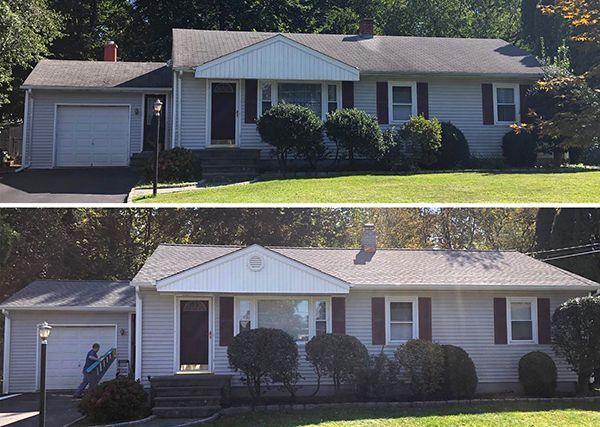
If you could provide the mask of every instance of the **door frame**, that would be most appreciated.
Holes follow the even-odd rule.
[[[128,159],[126,167],[130,165],[131,151],[131,112],[132,108],[131,104],[100,103],[55,103],[54,106],[53,132],[52,151],[52,168],[56,168],[57,140],[57,129],[58,107],[62,106],[85,107],[128,107],[128,132],[127,155]]]
[[[213,373],[213,364],[214,338],[215,334],[214,329],[215,313],[213,296],[196,296],[176,295],[174,298],[174,331],[175,335],[174,340],[174,357],[173,374],[178,375],[192,374],[199,373]],[[194,371],[189,371],[183,372],[179,370],[180,364],[180,301],[192,301],[194,300],[208,301],[209,312],[208,319],[208,370]]]
[[[205,148],[239,148],[240,144],[241,116],[241,93],[242,89],[241,86],[242,80],[238,80],[232,79],[228,80],[216,79],[207,79],[206,82],[207,101],[206,106],[206,143]],[[235,124],[235,144],[231,145],[215,145],[211,144],[212,118],[212,83],[234,83],[236,86],[236,101]]]
[[[164,130],[163,135],[164,141],[163,148],[160,150],[163,151],[168,150],[167,144],[168,140],[167,137],[169,130],[169,125],[167,121],[167,115],[165,115],[165,111],[167,111],[167,105],[169,102],[168,95],[167,93],[153,92],[142,92],[141,113],[141,140],[140,153],[144,151],[145,130],[146,112],[146,97],[151,96],[156,97],[160,96],[165,98],[165,101],[162,107],[161,116],[161,120],[164,120]]]

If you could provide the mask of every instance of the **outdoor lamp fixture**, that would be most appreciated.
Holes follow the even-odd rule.
[[[39,415],[39,427],[45,427],[46,393],[46,370],[47,346],[48,338],[51,332],[52,327],[46,322],[45,322],[39,326],[39,336],[41,341],[40,362],[40,382],[39,380],[40,390]]]
[[[160,146],[159,148],[160,134],[160,119],[161,111],[163,104],[160,99],[157,98],[153,105],[154,109],[154,114],[156,118],[156,132],[155,155],[155,171],[153,183],[153,197],[157,196],[158,173],[159,165],[159,154]]]

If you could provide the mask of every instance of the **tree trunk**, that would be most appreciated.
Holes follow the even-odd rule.
[[[555,167],[559,167],[561,166],[563,161],[564,151],[563,149],[556,147],[553,151],[553,166]]]
[[[589,382],[590,374],[588,373],[579,373],[578,376],[577,393],[579,394],[583,394],[588,392],[589,390]]]

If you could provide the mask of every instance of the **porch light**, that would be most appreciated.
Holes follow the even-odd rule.
[[[46,423],[46,375],[47,353],[47,348],[48,338],[51,332],[52,327],[45,321],[44,323],[39,326],[39,336],[41,341],[40,356],[39,386],[39,427],[45,427]]]
[[[43,324],[39,326],[39,336],[42,342],[46,342],[51,332],[52,327],[46,322],[43,323]]]
[[[155,115],[160,115],[163,104],[160,99],[157,98],[153,105],[154,109]]]

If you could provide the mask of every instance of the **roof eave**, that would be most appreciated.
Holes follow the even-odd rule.
[[[485,285],[443,284],[354,284],[352,289],[360,291],[379,290],[396,290],[400,289],[405,290],[467,290],[474,291],[497,290],[514,290],[512,291],[525,290],[529,291],[533,290],[556,291],[576,290],[595,291],[599,289],[600,283],[598,286],[582,284],[564,285],[546,285],[548,284],[534,285],[502,284]]]
[[[33,89],[42,90],[68,90],[72,91],[75,90],[94,91],[129,92],[154,92],[158,91],[169,92],[173,91],[171,87],[118,87],[110,86],[112,87],[98,86],[59,86],[37,85],[27,85],[25,84],[20,86],[20,89],[25,90]]]
[[[364,71],[360,71],[361,76],[416,76],[439,77],[473,78],[484,78],[488,79],[493,78],[505,78],[516,79],[537,80],[543,76],[543,72],[537,73],[472,73],[438,72],[426,72],[386,71],[380,71],[372,70]]]
[[[135,306],[95,306],[42,306],[44,305],[26,306],[0,305],[0,310],[13,311],[84,311],[107,312],[135,312]]]

